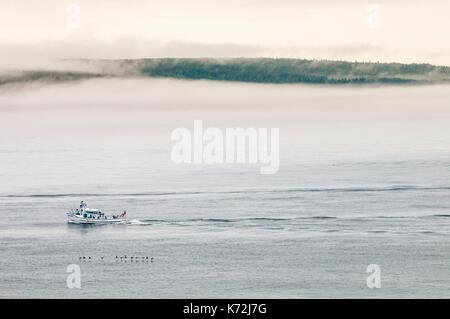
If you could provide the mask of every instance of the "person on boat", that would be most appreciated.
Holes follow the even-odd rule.
[[[124,210],[124,212],[119,216],[122,217],[126,217],[126,213],[127,215],[126,210]]]

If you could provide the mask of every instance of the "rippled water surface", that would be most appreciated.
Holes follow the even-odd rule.
[[[448,86],[422,87],[336,87],[275,86],[173,81],[124,81],[103,80],[74,84],[3,90],[0,94],[0,268],[0,297],[90,297],[179,298],[198,297],[270,297],[277,298],[342,297],[450,297],[450,91]],[[174,164],[170,158],[172,130],[178,127],[191,128],[197,118],[209,127],[280,127],[280,166],[278,174],[261,175],[256,164],[214,165]],[[65,213],[81,201],[110,213],[128,210],[129,224],[88,227],[67,224]],[[73,263],[81,265],[82,289],[68,289],[66,285],[66,267]],[[366,268],[370,263],[381,267],[382,285],[381,289],[368,289]]]

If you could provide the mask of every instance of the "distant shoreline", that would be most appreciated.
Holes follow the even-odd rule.
[[[115,78],[168,78],[186,80],[204,80],[272,84],[303,84],[352,85],[377,84],[381,85],[404,84],[435,84],[450,83],[450,67],[427,64],[414,64],[334,61],[327,60],[285,59],[263,58],[228,58],[224,59],[208,58],[154,58],[150,59],[90,60],[84,59],[80,60],[62,61],[62,66],[68,63],[79,65],[79,70],[72,66],[66,70],[39,69],[13,72],[0,74],[0,86],[32,83],[36,82],[53,83],[80,81],[89,79],[114,77]]]

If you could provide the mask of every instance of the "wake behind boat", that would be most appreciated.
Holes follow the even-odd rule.
[[[98,209],[88,208],[86,203],[83,201],[81,201],[79,208],[73,209],[67,213],[68,223],[73,224],[100,224],[98,225],[107,224],[123,224],[127,222],[127,215],[125,210],[122,214],[109,216],[105,214]]]

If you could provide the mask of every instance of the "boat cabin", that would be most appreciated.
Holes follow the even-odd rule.
[[[77,208],[75,212],[75,215],[78,216],[85,218],[94,219],[106,219],[106,215],[100,211],[101,210],[88,208],[86,203],[82,201],[80,204],[80,208]]]

